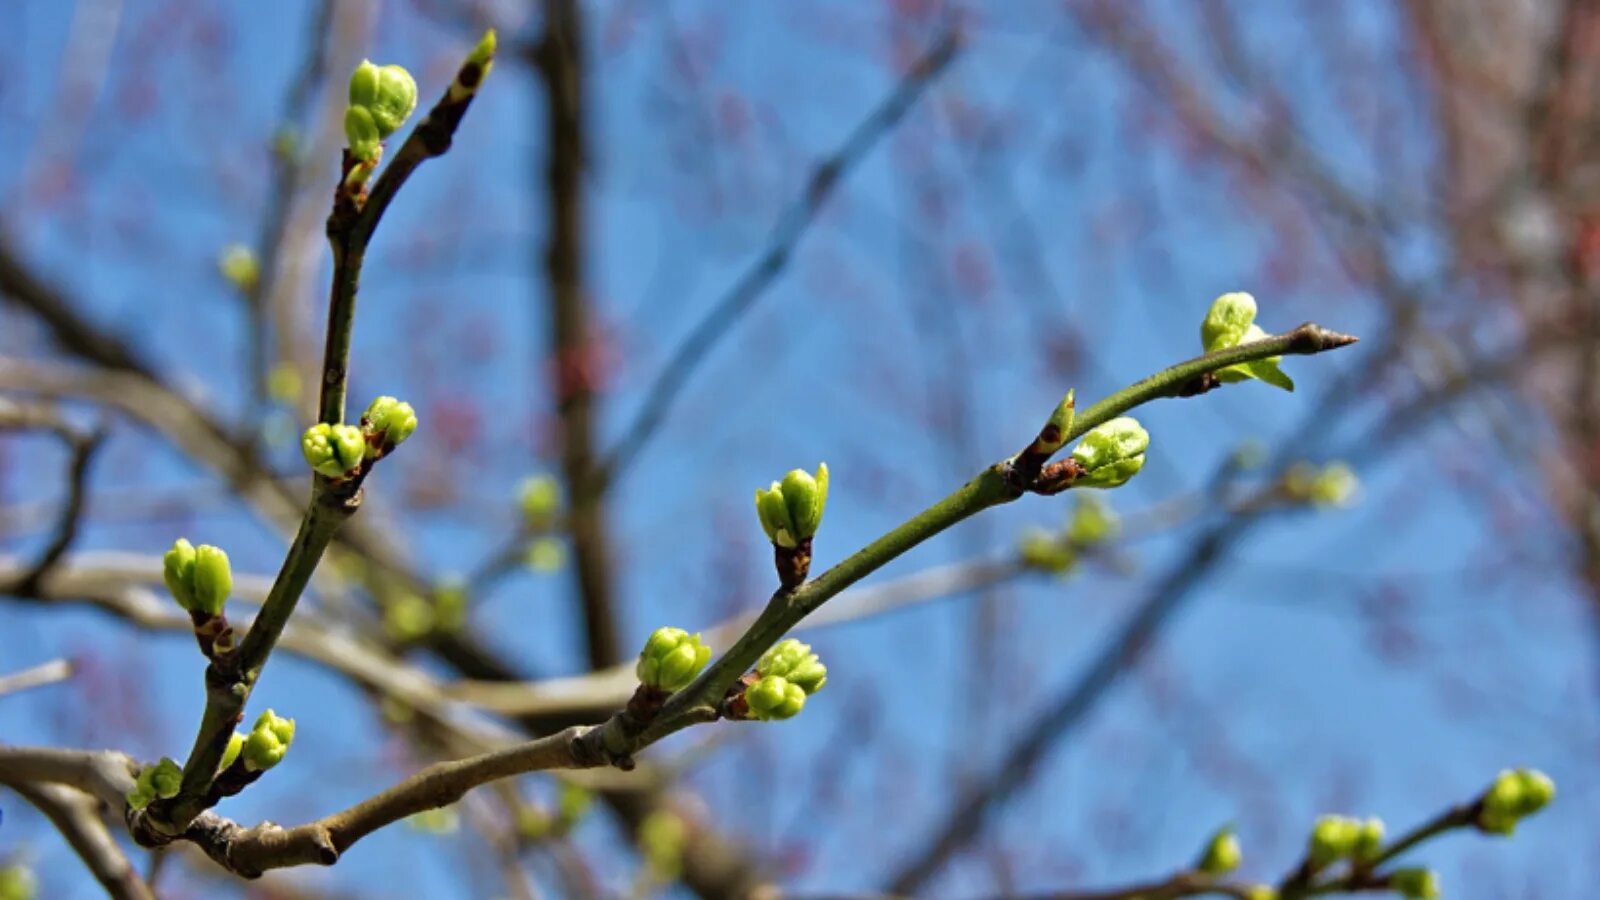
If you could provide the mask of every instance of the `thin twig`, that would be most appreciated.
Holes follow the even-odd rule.
[[[0,676],[0,697],[15,693],[64,681],[74,675],[74,666],[69,659],[56,659],[8,675]]]

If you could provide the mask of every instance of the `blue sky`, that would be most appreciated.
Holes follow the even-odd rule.
[[[748,497],[786,469],[827,459],[835,479],[816,564],[830,564],[1024,443],[1067,386],[1090,399],[1198,351],[1197,321],[1218,292],[1253,289],[1269,330],[1311,319],[1369,338],[1353,351],[1285,364],[1301,387],[1292,397],[1253,383],[1140,411],[1154,444],[1146,471],[1110,499],[1128,514],[1196,488],[1244,440],[1274,445],[1297,430],[1341,373],[1372,364],[1382,319],[1369,295],[1329,277],[1264,280],[1288,239],[1223,177],[1126,112],[1140,95],[1124,71],[1044,3],[980,15],[967,48],[900,127],[849,174],[777,283],[694,376],[670,423],[612,494],[627,644],[663,623],[698,628],[764,598],[770,577]],[[1592,615],[1564,575],[1562,538],[1526,480],[1484,485],[1484,418],[1470,405],[1432,420],[1399,450],[1374,452],[1361,438],[1389,395],[1370,391],[1306,446],[1310,459],[1345,458],[1363,473],[1362,503],[1350,510],[1286,515],[1251,533],[1197,589],[1145,665],[1124,679],[936,885],[941,896],[1105,884],[1162,874],[1185,863],[1217,824],[1238,822],[1251,874],[1279,875],[1319,812],[1380,814],[1397,830],[1475,792],[1506,765],[1539,765],[1557,779],[1561,802],[1509,842],[1459,834],[1417,855],[1440,869],[1451,897],[1564,896],[1593,881],[1596,710]],[[244,315],[213,269],[219,247],[253,239],[264,200],[266,149],[304,41],[305,3],[240,12],[197,2],[35,3],[0,11],[0,224],[102,324],[143,349],[197,398],[233,419],[244,398]],[[610,352],[602,437],[619,435],[670,350],[754,258],[809,172],[895,84],[894,48],[927,44],[927,29],[892,23],[884,5],[597,4],[590,23],[593,121],[591,278]],[[653,751],[668,759],[718,730],[719,749],[690,776],[725,829],[797,867],[785,883],[820,892],[877,887],[949,804],[951,784],[989,770],[1194,539],[1189,529],[1137,543],[1133,575],[1091,569],[1070,580],[1026,579],[991,596],[1003,676],[974,683],[971,596],[816,633],[830,688],[790,724],[708,729]],[[417,404],[424,432],[372,481],[370,514],[392,515],[418,568],[439,575],[471,569],[513,522],[516,480],[553,464],[538,251],[542,220],[540,92],[524,67],[500,65],[446,158],[427,164],[394,205],[372,250],[356,334],[352,399],[393,392]],[[7,742],[114,743],[148,756],[183,755],[199,712],[201,662],[184,636],[141,634],[91,612],[37,610],[0,602],[0,672],[68,654],[99,661],[94,698],[121,697],[155,724],[130,744],[82,683],[0,699],[0,734]],[[222,811],[242,821],[296,822],[343,806],[405,774],[406,765],[363,697],[309,665],[275,658],[252,701],[300,720],[291,761]],[[273,876],[381,897],[401,883],[433,897],[483,896],[494,887],[455,875],[474,855],[470,833],[444,839],[397,827],[367,839],[333,870]],[[541,673],[577,672],[581,656],[569,577],[525,573],[474,602],[473,626]],[[1316,62],[1282,50],[1309,40],[1292,16],[1262,12],[1246,31],[1299,102],[1294,119],[1333,169],[1363,191],[1379,184],[1376,162],[1333,117]],[[282,558],[282,538],[235,505],[210,504],[200,513],[125,521],[98,515],[78,548],[159,552],[179,533],[227,547],[238,570],[269,573]],[[387,1],[362,53],[411,68],[431,98],[472,33]],[[1060,522],[1067,503],[1032,497],[929,542],[876,578],[1010,547],[1024,525]],[[118,17],[97,100],[78,124],[53,113],[74,8]],[[157,438],[123,425],[94,469],[96,490],[175,488],[207,481]],[[96,890],[57,839],[7,795],[0,854],[26,847],[52,896],[93,896]],[[0,442],[0,498],[10,505],[59,496],[59,450],[43,438]],[[578,830],[607,886],[626,887],[635,865],[600,815]],[[1427,233],[1390,241],[1397,264],[1420,279],[1442,264]],[[8,313],[0,353],[42,354],[35,326]],[[1348,6],[1374,42],[1393,39],[1383,3]],[[447,504],[425,506],[423,488],[443,482]],[[971,137],[982,124],[997,137],[987,155]],[[467,444],[455,447],[433,424],[454,423]],[[752,791],[752,772],[785,774]],[[7,553],[39,546],[7,535]],[[1329,268],[1308,248],[1303,270]],[[290,444],[274,460],[296,472]]]

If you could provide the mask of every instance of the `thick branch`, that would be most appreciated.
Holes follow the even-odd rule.
[[[116,900],[156,900],[153,891],[140,877],[112,836],[101,817],[97,801],[82,792],[56,784],[19,782],[6,785],[49,818],[110,897]]]

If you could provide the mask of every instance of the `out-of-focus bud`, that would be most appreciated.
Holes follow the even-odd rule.
[[[459,829],[460,817],[455,805],[421,811],[406,818],[406,824],[420,832],[437,835],[451,834]]]
[[[582,819],[592,806],[594,797],[593,793],[581,785],[569,781],[562,782],[557,803],[558,819],[564,829],[570,829]]]
[[[1503,770],[1481,799],[1482,810],[1476,823],[1483,832],[1511,835],[1520,819],[1537,812],[1552,801],[1555,795],[1555,783],[1541,771],[1530,769]]]
[[[1200,871],[1215,875],[1228,873],[1238,868],[1242,861],[1242,852],[1239,842],[1232,826],[1224,826],[1211,836],[1196,866]]]
[[[38,896],[38,879],[30,868],[20,863],[0,866],[0,900],[35,900]]]
[[[541,474],[527,477],[520,482],[517,489],[518,502],[526,524],[532,529],[545,529],[549,527],[560,509],[561,504],[560,487],[554,478],[546,474]]]
[[[1246,900],[1279,900],[1279,894],[1275,888],[1266,884],[1257,884],[1249,887],[1246,891]]]
[[[384,606],[384,626],[389,635],[399,641],[407,642],[420,640],[433,632],[437,624],[437,618],[435,606],[417,594],[406,592],[389,600]]]
[[[251,248],[243,244],[236,243],[226,246],[219,256],[217,264],[219,272],[233,287],[246,294],[254,289],[259,279],[260,270],[257,258]]]
[[[1348,856],[1352,853],[1358,839],[1361,826],[1356,820],[1344,816],[1328,815],[1319,818],[1314,825],[1309,841],[1308,857],[1313,867],[1319,869]]]
[[[823,687],[827,679],[827,670],[810,646],[795,639],[790,638],[782,641],[767,650],[756,664],[756,672],[762,676],[779,676],[800,687],[808,695],[814,694]]]
[[[292,743],[295,732],[295,720],[277,716],[272,709],[267,709],[258,718],[249,734],[245,739],[241,752],[246,768],[251,771],[264,771],[273,767],[281,761]]]
[[[1381,854],[1385,831],[1385,825],[1381,819],[1370,817],[1359,823],[1351,853],[1352,859],[1359,863],[1367,863],[1373,861]]]
[[[417,418],[410,404],[389,396],[380,396],[370,404],[363,416],[362,423],[365,439],[365,457],[370,458],[389,451],[403,442],[414,432],[417,426]]]
[[[779,720],[791,718],[803,709],[807,695],[804,689],[780,676],[772,675],[761,678],[746,689],[744,697],[752,718],[763,720]]]
[[[365,59],[353,72],[349,85],[349,106],[346,111],[345,128],[352,155],[359,160],[370,162],[377,157],[381,141],[402,126],[416,108],[417,87],[409,71],[398,65],[378,66]]]
[[[1099,495],[1086,494],[1079,497],[1067,526],[1067,541],[1076,547],[1090,547],[1103,542],[1115,534],[1119,523],[1116,515]]]
[[[711,651],[701,640],[699,634],[691,634],[679,628],[661,627],[652,633],[641,652],[636,667],[636,675],[642,685],[671,693],[681,689],[693,681],[710,659]]]
[[[1424,868],[1405,868],[1396,870],[1389,875],[1389,886],[1400,895],[1411,900],[1437,900],[1441,895],[1437,874],[1432,870]]]
[[[1131,417],[1117,417],[1087,432],[1073,450],[1071,456],[1083,469],[1085,473],[1072,480],[1072,487],[1113,488],[1128,482],[1142,468],[1149,443],[1149,435],[1138,421]]]
[[[358,427],[347,425],[332,425],[320,423],[306,430],[302,438],[302,450],[307,463],[318,473],[331,478],[340,478],[357,469],[364,459],[366,444],[364,435]]]
[[[686,824],[678,814],[668,809],[660,808],[647,815],[638,828],[638,845],[649,873],[657,883],[675,882],[681,871],[683,854],[688,834]]]
[[[565,563],[566,555],[565,546],[560,539],[549,537],[534,540],[528,548],[525,559],[526,566],[535,573],[547,575],[559,571]]]
[[[1058,575],[1064,575],[1071,571],[1077,562],[1077,554],[1074,548],[1061,539],[1060,535],[1035,527],[1025,531],[1019,542],[1019,554],[1023,563],[1030,568]]]

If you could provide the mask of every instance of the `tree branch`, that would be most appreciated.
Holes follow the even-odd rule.
[[[4,781],[7,786],[49,818],[110,897],[120,900],[155,900],[155,894],[140,877],[112,836],[101,818],[99,802],[81,792],[62,785]]]

